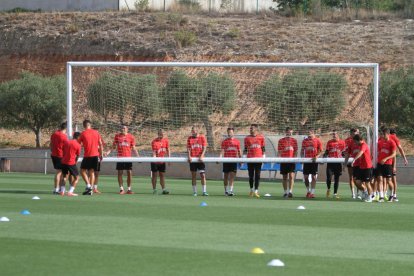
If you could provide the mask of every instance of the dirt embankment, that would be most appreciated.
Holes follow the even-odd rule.
[[[414,64],[414,20],[399,20],[336,22],[316,22],[265,15],[186,15],[155,13],[137,13],[110,12],[106,13],[46,13],[0,14],[0,82],[16,78],[23,69],[48,75],[65,73],[65,63],[70,60],[131,61],[204,61],[277,62],[379,62],[382,70]],[[195,43],[186,47],[181,47],[175,36],[179,32],[190,32],[196,35]]]

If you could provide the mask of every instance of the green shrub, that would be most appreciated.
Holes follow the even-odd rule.
[[[136,1],[135,1],[134,5],[136,9],[136,10],[141,11],[145,11],[149,10],[149,0],[138,0]]]
[[[185,30],[181,30],[174,33],[174,38],[176,42],[179,47],[186,47],[191,46],[197,42],[197,35],[194,33],[190,31]]]

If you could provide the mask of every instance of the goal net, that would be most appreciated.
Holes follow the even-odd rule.
[[[152,156],[151,141],[157,137],[158,129],[163,129],[169,139],[173,156],[186,156],[186,142],[193,125],[197,125],[208,140],[208,152],[210,156],[218,156],[221,141],[225,135],[228,126],[233,126],[239,138],[249,134],[249,126],[253,123],[259,124],[261,133],[266,137],[267,157],[277,157],[277,140],[283,136],[286,126],[293,128],[297,137],[304,137],[312,128],[325,144],[333,130],[337,130],[343,139],[347,138],[350,128],[359,128],[368,140],[376,141],[377,125],[377,116],[378,64],[290,64],[268,63],[173,63],[151,62],[68,62],[68,114],[69,130],[82,129],[82,120],[89,119],[102,135],[105,143],[110,146],[114,136],[124,124],[129,126],[129,132],[135,136],[138,150],[141,156]]]

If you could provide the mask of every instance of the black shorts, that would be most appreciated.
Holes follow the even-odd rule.
[[[358,168],[357,173],[355,176],[356,179],[361,181],[364,182],[370,182],[370,181],[372,177],[372,168],[364,169]],[[355,170],[354,171],[355,173]]]
[[[62,166],[61,162],[62,158],[54,156],[51,156],[52,161],[54,169],[59,170],[63,169],[62,168]]]
[[[295,170],[296,164],[294,163],[281,163],[280,166],[280,173],[283,175],[290,173],[295,172]]]
[[[223,163],[223,173],[227,173],[232,172],[236,173],[237,171],[237,163]]]
[[[377,168],[374,170],[375,174],[376,177],[381,176],[387,178],[391,178],[393,175],[393,169],[392,165],[384,164],[377,164]]]
[[[327,173],[328,175],[328,170],[331,174],[336,175],[342,175],[342,163],[328,163],[327,166]]]
[[[62,173],[64,177],[69,174],[76,177],[77,175],[78,177],[79,173],[76,165],[70,165],[62,164]]]
[[[116,165],[116,170],[132,170],[132,162],[118,162]]]
[[[166,171],[166,163],[151,163],[151,172],[160,172],[165,173]]]
[[[201,173],[204,173],[205,171],[205,163],[201,163],[203,162],[199,163],[190,163],[190,171],[192,172],[196,172],[197,170]]]
[[[306,175],[314,175],[318,174],[318,163],[304,163],[303,168],[303,174]]]
[[[85,169],[88,170],[92,169],[95,171],[99,171],[100,169],[99,162],[100,164],[98,156],[93,156],[95,157],[84,157],[81,163],[81,169]]]

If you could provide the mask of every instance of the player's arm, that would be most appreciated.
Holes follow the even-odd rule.
[[[261,150],[262,148],[262,155],[263,153],[262,157],[265,158],[266,157],[265,153],[266,151],[265,146],[265,142],[263,137],[262,145]]]
[[[99,153],[99,157],[102,161],[103,155],[103,142],[101,138],[100,138],[98,142],[99,148],[98,147]]]
[[[390,159],[394,159],[392,158],[396,157],[397,152],[395,151],[397,150],[394,150],[391,155],[390,155],[386,157],[380,161],[380,164],[385,164],[386,161]]]
[[[190,164],[192,160],[191,155],[191,146],[188,140],[187,142],[187,151],[188,157],[188,161]]]
[[[361,150],[361,151],[358,152],[358,153],[354,158],[351,164],[352,167],[353,165],[357,159],[359,159],[364,153],[365,152]]]
[[[203,145],[202,150],[202,152],[199,158],[200,161],[203,161],[206,150],[207,149],[207,145]]]
[[[139,153],[135,145],[135,143],[132,147],[132,151],[133,151],[136,157],[140,157],[139,154]]]
[[[404,164],[406,165],[408,164],[408,160],[407,159],[404,151],[400,144],[398,145],[397,146],[398,150],[400,154],[403,158],[404,160]],[[396,166],[396,162],[394,162],[394,166]]]

